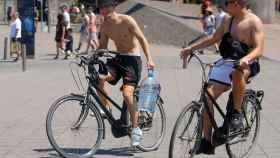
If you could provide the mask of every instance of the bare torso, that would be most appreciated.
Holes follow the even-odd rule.
[[[103,33],[105,33],[105,35],[115,43],[116,47],[118,52],[126,54],[131,53],[140,53],[139,44],[137,39],[134,34],[132,34],[130,30],[130,25],[131,27],[129,16],[120,14],[117,14],[117,17],[113,20],[105,20],[103,24],[102,25]]]
[[[255,27],[253,26],[254,24],[254,19],[255,21],[257,17],[254,14],[250,13],[243,19],[241,20],[237,20],[235,17],[232,23],[231,30],[231,36],[232,34],[233,38],[241,42],[245,43],[249,46],[251,46],[253,45],[253,41],[252,34]],[[229,32],[230,30],[228,30],[229,28],[231,20],[231,18],[230,17],[227,21],[227,25],[226,28],[228,28],[225,32]]]

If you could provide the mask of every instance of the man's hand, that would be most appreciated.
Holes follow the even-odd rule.
[[[148,69],[154,69],[155,65],[153,61],[153,59],[152,61],[151,59],[147,61],[147,65]]]
[[[188,48],[184,48],[181,50],[180,57],[182,59],[186,59],[191,52],[192,51],[191,47],[186,47]]]
[[[250,60],[249,58],[245,56],[246,57],[241,58],[239,62],[239,66],[243,68],[247,68],[249,66]]]

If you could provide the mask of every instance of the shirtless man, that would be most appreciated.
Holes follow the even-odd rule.
[[[262,56],[263,53],[264,41],[263,25],[260,19],[255,15],[247,10],[248,0],[226,0],[226,11],[233,17],[228,17],[224,18],[222,25],[212,38],[210,37],[198,43],[196,43],[186,48],[181,51],[181,58],[186,58],[192,51],[206,47],[222,40],[220,46],[220,51],[222,58],[217,63],[223,62],[224,59],[230,59],[239,60],[239,65],[236,70],[233,68],[233,64],[227,64],[231,66],[223,66],[214,68],[212,73],[210,75],[210,82],[208,88],[209,92],[215,100],[224,92],[230,89],[232,83],[233,99],[233,110],[229,113],[227,113],[229,120],[229,125],[232,129],[239,130],[243,127],[241,110],[241,106],[247,80],[258,73],[259,69],[258,58]],[[204,153],[205,154],[214,154],[215,147],[212,145],[215,138],[211,143],[212,129],[208,115],[204,111],[204,137],[196,154]],[[213,113],[213,107],[211,101],[208,100],[210,109]]]
[[[100,87],[105,93],[104,89],[105,81],[107,81],[111,84],[116,84],[121,77],[123,80],[123,89],[122,87],[123,97],[125,102],[128,107],[130,114],[133,128],[131,134],[131,145],[136,146],[140,144],[140,140],[142,135],[142,131],[138,126],[138,113],[136,112],[136,108],[133,102],[133,96],[135,88],[138,84],[141,77],[142,62],[140,57],[140,53],[139,42],[143,50],[145,55],[147,59],[147,65],[149,69],[154,68],[154,63],[150,54],[149,45],[147,41],[135,20],[131,17],[127,15],[120,14],[115,11],[115,7],[117,4],[115,0],[99,0],[100,13],[104,16],[104,21],[101,26],[101,32],[100,45],[99,49],[103,49],[107,48],[108,42],[110,38],[116,44],[117,51],[121,53],[114,58],[112,62],[107,62],[107,66],[109,73],[105,76],[101,76]],[[99,95],[103,104],[108,106],[108,101],[100,93]]]

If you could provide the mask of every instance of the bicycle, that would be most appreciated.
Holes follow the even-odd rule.
[[[107,119],[111,126],[111,131],[114,137],[118,138],[126,136],[130,136],[131,126],[129,119],[127,108],[123,101],[123,107],[121,107],[111,98],[99,89],[98,85],[99,77],[99,72],[97,68],[104,68],[104,62],[101,58],[111,59],[119,53],[107,50],[98,50],[89,58],[82,56],[80,57],[81,61],[77,65],[85,71],[88,69],[87,74],[88,85],[85,94],[86,95],[72,94],[64,96],[56,100],[51,106],[48,112],[46,122],[46,131],[50,143],[57,152],[62,156],[68,158],[87,158],[93,156],[101,145],[102,139],[105,139],[105,124],[104,120]],[[166,123],[166,118],[163,106],[163,100],[159,95],[154,113],[139,111],[139,126],[143,132],[143,139],[140,145],[136,147],[141,151],[145,152],[157,150],[161,143],[165,135]],[[110,110],[103,106],[96,92],[99,92],[108,99],[117,110],[121,112],[120,120],[114,117]],[[136,89],[134,96],[135,103],[137,102],[139,89]],[[102,109],[105,114],[105,118],[101,116],[100,109]],[[77,141],[81,141],[79,145]],[[67,105],[67,104],[72,102],[72,104]]]
[[[215,65],[215,63],[206,63],[201,60],[198,55],[198,51],[193,51],[188,59],[188,64],[193,59],[197,60],[201,68],[202,72],[202,87],[199,96],[200,96],[198,100],[194,100],[184,107],[176,121],[173,131],[169,147],[169,158],[193,158],[200,144],[202,138],[203,126],[203,116],[202,112],[205,109],[210,119],[210,121],[214,129],[214,133],[213,134],[214,138],[221,138],[226,141],[220,144],[216,143],[213,145],[217,146],[225,144],[227,153],[230,158],[239,158],[248,157],[256,143],[257,138],[259,133],[260,123],[260,111],[262,108],[261,104],[264,96],[264,91],[260,90],[246,89],[242,105],[243,125],[242,130],[236,131],[230,130],[230,127],[226,126],[226,130],[225,134],[219,133],[218,130],[219,128],[216,121],[214,117],[210,111],[210,107],[208,106],[207,97],[209,98],[218,112],[222,116],[225,126],[227,123],[228,119],[223,111],[207,90],[209,78],[208,77],[214,67],[220,65]],[[231,93],[230,93],[227,105],[227,112],[232,106],[232,97]],[[239,61],[225,60],[225,62],[231,62],[235,65],[239,64]]]

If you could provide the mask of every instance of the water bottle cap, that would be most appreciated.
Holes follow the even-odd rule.
[[[148,69],[148,77],[154,77],[154,70],[152,69]]]

